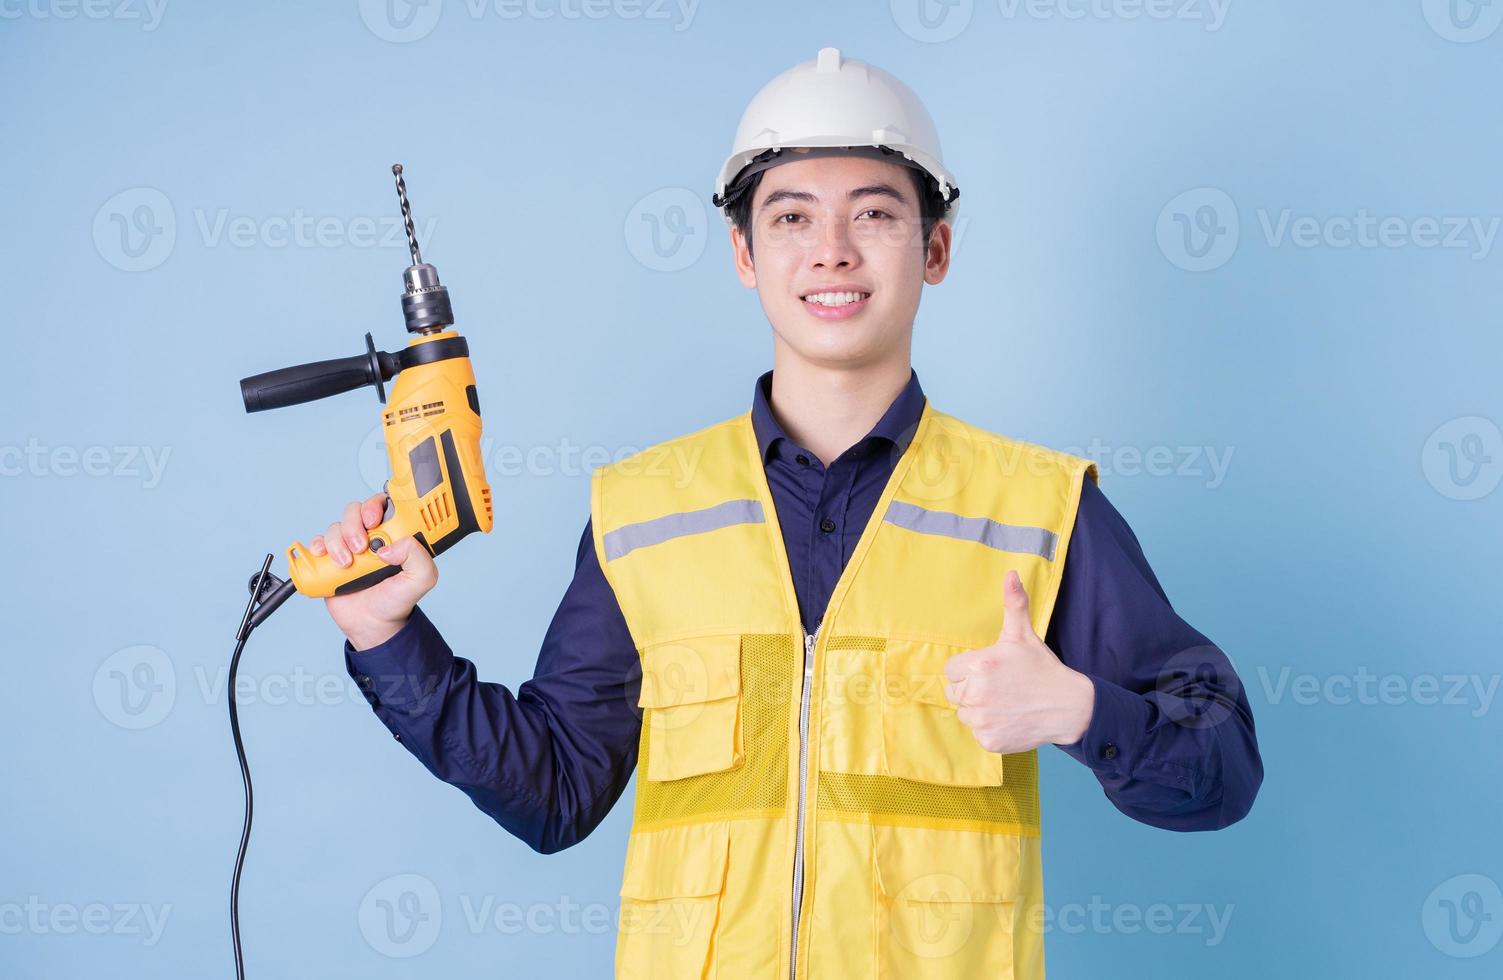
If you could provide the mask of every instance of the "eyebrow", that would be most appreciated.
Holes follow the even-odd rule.
[[[902,203],[908,203],[904,195],[889,184],[879,183],[855,188],[848,193],[847,198],[852,201],[864,196],[872,195],[888,197]],[[759,209],[765,209],[775,204],[785,201],[794,201],[813,203],[818,201],[818,197],[810,192],[788,189],[776,190],[764,200]]]

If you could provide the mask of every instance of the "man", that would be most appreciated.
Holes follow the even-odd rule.
[[[432,558],[409,537],[379,552],[402,572],[368,590],[327,601],[346,638],[346,663],[382,721],[427,767],[534,849],[550,853],[580,841],[607,815],[640,763],[635,815],[624,871],[616,963],[618,977],[693,978],[1043,977],[1036,748],[1051,742],[1091,769],[1117,808],[1140,822],[1175,830],[1218,829],[1246,815],[1263,776],[1249,708],[1228,659],[1173,611],[1128,527],[1097,487],[1093,462],[983,431],[931,407],[910,364],[912,328],[923,285],[941,283],[949,268],[956,187],[923,104],[893,76],[827,48],[767,84],[747,108],[714,198],[726,213],[739,278],[757,291],[773,331],[773,370],[758,378],[750,411],[597,470],[574,577],[549,627],[534,677],[516,692],[478,679],[415,604],[438,580]],[[384,498],[356,503],[310,547],[347,565],[381,519]]]

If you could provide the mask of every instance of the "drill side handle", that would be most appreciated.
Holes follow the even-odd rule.
[[[362,355],[321,361],[287,367],[245,378],[240,381],[243,402],[247,412],[263,411],[315,400],[370,385],[377,387],[380,400],[385,402],[383,382],[391,379],[401,367],[399,356],[375,350],[371,335],[366,334],[367,352]]]

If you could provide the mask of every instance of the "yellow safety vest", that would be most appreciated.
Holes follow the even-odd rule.
[[[914,437],[896,466],[812,636],[803,631],[790,569],[749,412],[597,469],[592,479],[593,544],[640,653],[642,725],[634,819],[625,860],[615,966],[621,980],[870,980],[897,978],[1040,980],[1044,976],[1036,751],[1004,755],[983,749],[945,696],[944,663],[955,654],[993,644],[1001,628],[1004,574],[1015,568],[1029,594],[1034,630],[1046,634],[1084,478],[1097,476],[1094,462],[977,429],[926,404]]]

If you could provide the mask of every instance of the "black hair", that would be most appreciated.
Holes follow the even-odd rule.
[[[931,238],[933,229],[938,220],[945,215],[949,207],[934,177],[926,172],[910,167],[904,167],[912,176],[919,203],[922,232],[922,244],[927,248]],[[748,254],[752,254],[751,208],[765,170],[752,175],[746,187],[726,208],[734,226],[742,231],[747,244]]]

